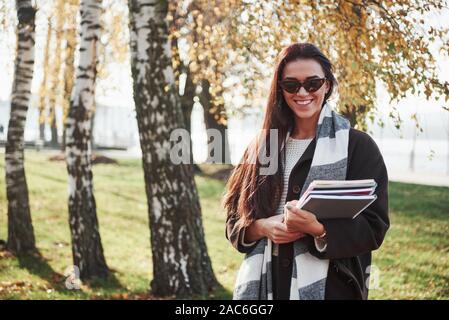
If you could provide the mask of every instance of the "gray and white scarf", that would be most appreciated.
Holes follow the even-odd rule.
[[[348,120],[334,111],[327,102],[321,109],[316,132],[316,145],[311,166],[300,196],[304,193],[311,182],[315,180],[345,180],[346,176],[349,134],[350,124]],[[247,253],[239,270],[234,288],[233,299],[238,300],[244,299],[253,300],[273,300],[271,259],[272,255],[272,241],[267,238],[262,238],[251,252]],[[304,238],[294,241],[294,259],[290,295],[290,300],[323,300],[325,295],[325,289],[329,260],[325,259],[318,259],[309,253]]]

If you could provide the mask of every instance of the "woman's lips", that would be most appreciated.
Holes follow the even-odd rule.
[[[307,99],[303,100],[294,100],[295,104],[300,107],[305,107],[309,105],[310,105],[310,103],[314,100],[312,99]]]

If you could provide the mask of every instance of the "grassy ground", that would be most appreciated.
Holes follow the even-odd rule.
[[[4,251],[0,251],[0,299],[27,299],[148,298],[147,291],[152,275],[152,269],[146,201],[140,160],[121,160],[118,165],[94,165],[94,185],[102,240],[108,265],[114,271],[111,279],[82,286],[81,290],[67,290],[64,285],[64,273],[71,264],[70,238],[67,217],[67,189],[65,164],[61,162],[50,162],[45,155],[29,151],[26,155],[26,171],[29,187],[32,217],[40,256],[24,258],[17,258]],[[429,187],[408,184],[390,183],[390,201],[392,226],[381,249],[374,253],[374,263],[379,270],[379,290],[371,290],[370,299],[449,299],[449,188]],[[243,256],[234,250],[224,237],[224,213],[220,206],[221,197],[224,190],[224,181],[213,174],[214,168],[203,167],[208,174],[196,177],[202,206],[206,238],[215,273],[222,286],[211,298],[230,298],[237,271]],[[0,160],[0,239],[6,239],[7,211],[4,176],[4,156]]]

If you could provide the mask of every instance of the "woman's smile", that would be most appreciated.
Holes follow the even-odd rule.
[[[314,99],[293,99],[293,100],[296,104],[297,105],[302,108],[309,106],[313,100]]]

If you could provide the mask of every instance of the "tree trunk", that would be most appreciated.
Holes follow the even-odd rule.
[[[92,110],[91,118],[90,119],[91,123],[90,132],[90,138],[91,136],[90,142],[91,150],[95,150],[94,130],[95,118],[95,110]]]
[[[65,20],[64,11],[64,0],[57,0],[55,4],[56,20],[54,27],[54,34],[55,48],[52,61],[49,67],[50,71],[49,76],[49,103],[51,134],[51,144],[54,148],[59,147],[56,116],[56,106],[58,98],[60,98],[60,88],[62,81],[59,79],[61,78],[62,62],[61,58],[62,32]]]
[[[39,139],[42,140],[43,143],[45,143],[45,122],[43,123],[39,123]]]
[[[42,81],[40,86],[39,97],[39,125],[40,139],[45,146],[45,125],[47,121],[47,114],[46,116],[48,102],[47,89],[47,76],[49,72],[49,52],[51,36],[51,25],[49,22],[48,25],[47,32],[45,41],[43,63],[42,67],[43,71],[43,76]],[[50,21],[51,17],[50,15],[49,19]]]
[[[69,221],[72,240],[72,252],[75,266],[79,268],[80,278],[84,280],[96,277],[106,277],[109,273],[104,256],[100,236],[96,210],[96,205],[93,190],[93,180],[91,164],[90,134],[91,118],[94,107],[95,86],[97,59],[97,42],[99,38],[101,4],[100,0],[82,0],[80,5],[81,21],[79,61],[79,65],[76,70],[76,77],[72,95],[66,127],[66,155],[69,185]]]
[[[409,170],[412,172],[415,172],[415,156],[416,142],[417,134],[418,134],[416,125],[415,125],[413,130],[413,134],[412,147],[410,154],[409,166]]]
[[[68,0],[65,4],[66,6],[64,10],[66,17],[66,28],[64,31],[64,38],[66,42],[64,57],[64,66],[63,97],[61,102],[63,123],[63,134],[61,144],[61,150],[65,151],[66,131],[66,120],[70,104],[71,93],[73,89],[74,69],[74,59],[76,44],[76,11],[78,10],[79,0]]]
[[[168,37],[168,26],[166,18],[168,7],[167,1],[149,0],[131,0],[129,4],[130,10],[130,22],[133,87],[143,160],[143,165],[149,214],[153,263],[153,279],[151,283],[152,294],[161,296],[172,295],[179,297],[187,297],[195,295],[206,295],[217,283],[207,251],[201,217],[201,210],[191,164],[174,164],[170,159],[170,135],[174,129],[185,128],[180,103],[176,91],[171,59],[171,52]]]
[[[356,106],[352,105],[346,105],[341,107],[339,111],[344,116],[350,121],[350,126],[362,130],[366,130],[366,122],[365,118],[368,111],[368,107],[364,105],[360,105]]]
[[[195,173],[201,173],[202,171],[200,167],[194,162],[193,153],[193,142],[191,138],[191,116],[193,109],[195,93],[195,86],[192,79],[190,72],[188,68],[185,69],[186,77],[186,81],[184,90],[184,94],[180,97],[181,105],[181,109],[182,111],[186,129],[188,131],[190,140],[190,163],[193,164],[193,169]]]
[[[207,130],[212,129],[218,130],[220,137],[220,142],[215,141],[210,131],[207,132],[208,142],[208,157],[207,162],[212,163],[210,162],[231,164],[229,142],[227,132],[227,124],[221,122],[221,120],[227,121],[227,118],[224,112],[224,106],[214,106],[212,103],[212,97],[209,91],[210,85],[209,81],[204,78],[201,82],[202,91],[200,95],[200,102],[203,107],[205,124]],[[220,150],[217,150],[216,146],[220,146]],[[221,115],[219,111],[223,111]],[[218,155],[214,153],[218,151]]]
[[[173,55],[177,55],[176,60],[180,62],[177,69],[177,74],[180,75],[184,73],[186,77],[183,93],[180,97],[181,108],[183,115],[185,126],[189,134],[190,142],[190,163],[193,164],[194,172],[200,174],[201,170],[198,165],[194,163],[193,154],[193,146],[191,138],[191,116],[193,109],[194,103],[195,91],[196,87],[192,79],[192,76],[190,72],[189,67],[185,65],[179,56],[178,51],[178,42],[176,37],[173,37],[171,42]],[[177,91],[179,93],[179,87]]]
[[[51,143],[52,147],[58,147],[58,136],[56,120],[56,114],[53,114],[51,124]]]
[[[24,130],[27,112],[30,101],[34,62],[35,15],[36,11],[32,6],[30,0],[18,0],[16,2],[18,21],[18,30],[17,53],[15,64],[14,80],[12,90],[10,118],[8,128],[7,141],[5,151],[5,160],[6,182],[8,205],[8,234],[7,247],[10,251],[20,254],[36,250],[34,233],[30,211],[27,185],[24,166]]]
[[[67,128],[64,121],[63,126],[63,133],[61,139],[60,149],[61,153],[65,153],[64,152],[66,149],[66,130]]]

